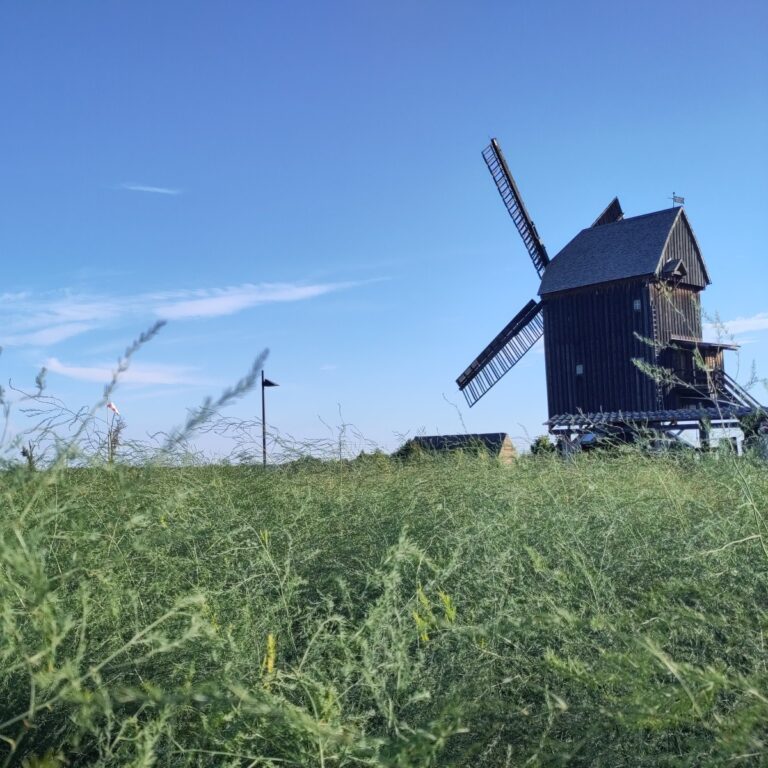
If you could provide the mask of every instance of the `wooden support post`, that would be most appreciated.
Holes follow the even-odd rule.
[[[710,426],[708,422],[700,421],[699,424],[699,433],[700,449],[703,451],[709,451],[711,447],[710,438]]]

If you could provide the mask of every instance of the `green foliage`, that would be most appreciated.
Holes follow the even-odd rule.
[[[30,766],[473,766],[678,766],[761,765],[768,761],[768,674],[765,663],[768,604],[768,484],[764,464],[727,455],[650,457],[628,450],[612,454],[575,456],[572,461],[517,461],[512,468],[460,454],[400,462],[369,455],[350,462],[298,461],[287,467],[127,467],[6,473],[0,476],[0,763]]]
[[[555,453],[555,446],[551,441],[548,435],[539,435],[531,445],[531,454],[536,455],[546,455]]]
[[[748,440],[760,435],[761,429],[768,427],[768,414],[761,409],[757,409],[739,419],[739,425],[743,432],[746,440]]]

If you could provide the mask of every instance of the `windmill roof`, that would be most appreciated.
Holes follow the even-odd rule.
[[[552,260],[546,268],[540,286],[539,295],[552,293],[600,283],[654,274],[657,269],[670,233],[679,216],[684,216],[683,209],[679,207],[623,219],[615,222],[584,229],[571,240]]]

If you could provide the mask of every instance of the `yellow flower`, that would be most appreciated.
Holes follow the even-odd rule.
[[[273,675],[275,668],[277,652],[276,647],[276,636],[270,632],[267,637],[266,648],[266,652],[261,667],[263,676],[268,678]],[[265,680],[264,686],[268,688],[268,681]]]

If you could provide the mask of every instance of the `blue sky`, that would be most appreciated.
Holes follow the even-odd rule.
[[[686,197],[686,208],[714,281],[703,296],[705,311],[722,317],[743,347],[727,364],[743,381],[753,363],[768,377],[768,214],[768,4],[761,2],[708,3],[310,2],[9,2],[0,5],[0,254],[3,266],[0,290],[0,378],[30,389],[40,365],[49,367],[48,390],[73,406],[94,402],[123,347],[160,316],[171,322],[137,357],[116,396],[133,438],[180,423],[189,408],[239,378],[264,346],[271,350],[266,373],[282,386],[269,392],[269,422],[299,442],[329,437],[342,420],[387,449],[409,433],[471,431],[507,431],[517,438],[541,434],[546,413],[543,354],[536,348],[472,410],[465,407],[454,378],[537,290],[535,273],[479,155],[491,136],[497,136],[550,254],[556,253],[618,193],[627,216],[665,208],[673,191]],[[230,416],[257,417],[260,407],[256,392],[229,411]]]

